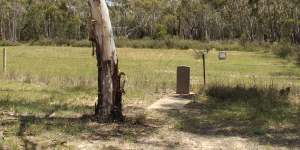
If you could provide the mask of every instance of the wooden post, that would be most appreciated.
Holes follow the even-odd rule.
[[[194,51],[197,55],[197,56],[201,57],[202,55],[203,65],[203,78],[204,82],[203,80],[204,86],[205,88],[206,86],[206,66],[205,62],[206,64],[205,59],[205,54],[208,54],[208,50],[205,51],[207,52],[203,51],[194,50]]]
[[[4,48],[3,51],[3,72],[6,73],[6,48]]]
[[[203,73],[204,83],[204,87],[206,87],[206,70],[205,57],[205,53],[202,54],[203,62]]]

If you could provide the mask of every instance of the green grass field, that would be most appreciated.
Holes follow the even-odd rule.
[[[57,47],[25,46],[19,46],[15,47],[7,47],[7,74],[1,72],[0,89],[0,115],[5,116],[0,119],[1,123],[0,130],[8,137],[3,143],[14,147],[18,147],[20,140],[17,134],[25,134],[33,136],[44,135],[46,131],[51,136],[61,132],[62,139],[90,132],[86,123],[79,120],[73,120],[68,123],[68,120],[56,120],[46,121],[42,119],[34,119],[29,122],[26,132],[23,132],[21,127],[22,119],[16,120],[10,120],[9,114],[26,114],[26,116],[34,116],[38,117],[55,112],[55,117],[75,117],[84,114],[92,113],[96,99],[97,71],[95,58],[91,56],[91,48]],[[193,50],[134,49],[130,48],[122,48],[118,50],[120,62],[120,70],[126,73],[127,79],[125,100],[125,107],[133,105],[144,108],[154,102],[162,95],[174,91],[176,87],[176,67],[182,65],[191,66],[192,91],[198,93],[202,85],[202,60],[197,60]],[[208,54],[207,61],[207,80],[209,85],[215,83],[228,85],[247,84],[267,85],[271,84],[275,84],[281,87],[291,86],[295,97],[299,94],[300,78],[300,67],[286,60],[280,59],[269,53],[261,52],[228,52],[228,59],[223,61],[218,60],[217,56],[218,52],[213,51]],[[135,132],[131,127],[128,132]],[[30,117],[24,119],[30,119]]]
[[[66,84],[67,80],[76,80],[73,82],[88,80],[95,85],[96,73],[96,61],[91,55],[90,48],[56,47],[44,47],[20,46],[18,47],[8,47],[8,61],[7,66],[9,74],[12,78],[27,78],[41,82],[54,85]],[[151,92],[155,89],[161,89],[162,85],[174,90],[175,84],[176,67],[180,65],[186,65],[191,67],[193,84],[201,83],[202,77],[202,61],[196,60],[193,50],[174,50],[132,49],[124,48],[119,50],[120,69],[127,74],[128,80],[128,91],[135,91],[145,89]],[[274,82],[299,84],[300,68],[291,62],[277,58],[271,54],[259,52],[229,52],[229,58],[225,61],[219,61],[217,58],[217,52],[212,52],[208,54],[207,73],[208,83],[221,80],[228,81],[245,81],[254,79],[268,82],[274,80]],[[66,80],[63,82],[60,80]],[[2,57],[0,61],[2,62]]]

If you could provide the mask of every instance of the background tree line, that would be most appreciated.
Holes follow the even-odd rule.
[[[193,0],[111,0],[109,2],[114,31],[117,36],[136,39],[148,37],[155,39],[174,37],[185,39],[202,40],[217,40],[238,39],[248,41],[267,41],[271,42],[280,41],[288,41],[300,44],[300,1],[296,0]],[[60,39],[77,40],[88,39],[89,12],[86,0],[9,0],[0,0],[0,40],[21,41],[26,41],[44,39],[58,40]]]
[[[0,0],[0,36],[2,40],[19,41],[37,40],[41,38],[56,39],[54,38],[67,39],[81,39],[86,38],[87,32],[86,27],[87,29],[88,14],[88,10],[87,5],[85,1],[73,0],[38,0],[40,1],[32,0]]]

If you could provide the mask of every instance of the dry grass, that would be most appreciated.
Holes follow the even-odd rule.
[[[5,139],[0,141],[0,145],[5,145],[18,150],[24,143],[23,137],[40,144],[46,141],[44,146],[53,148],[66,146],[64,139],[71,141],[78,139],[84,141],[91,140],[98,140],[108,143],[112,141],[116,143],[120,141],[126,144],[137,142],[139,138],[144,138],[144,142],[154,134],[156,139],[161,139],[171,133],[168,127],[164,128],[166,123],[170,123],[170,115],[173,119],[173,114],[167,114],[166,118],[156,119],[154,118],[163,114],[150,115],[144,110],[147,106],[155,101],[162,95],[174,91],[176,84],[176,67],[180,65],[186,65],[191,67],[192,89],[197,92],[202,81],[202,63],[195,58],[192,50],[133,49],[127,48],[119,49],[120,69],[127,74],[126,94],[124,100],[125,106],[124,111],[129,118],[124,125],[116,124],[98,124],[81,116],[93,113],[96,93],[96,63],[94,58],[90,56],[90,48],[56,47],[24,46],[8,47],[8,74],[1,74],[0,87],[0,125],[0,132],[4,133]],[[300,69],[294,64],[276,57],[269,53],[253,52],[229,52],[229,58],[224,61],[217,60],[217,52],[210,52],[207,61],[207,69],[208,84],[212,85],[216,82],[221,82],[232,86],[236,85],[237,81],[241,81],[247,84],[254,81],[258,83],[267,84],[271,82],[279,84],[284,87],[291,87],[294,95],[298,94],[297,88],[300,82],[297,78],[300,73]],[[226,119],[235,117],[235,112],[228,112],[225,108],[219,109],[212,109],[213,106],[221,107],[222,104],[215,103],[204,109],[210,112],[216,111],[216,115],[212,120],[222,119],[221,114],[229,114]],[[167,145],[158,141],[164,148],[177,143],[172,139],[168,139]],[[244,109],[243,104],[235,106],[231,109]],[[197,128],[197,121],[202,127],[201,120],[194,119]],[[176,132],[185,131],[175,128]],[[47,114],[53,118],[46,118]],[[259,127],[257,132],[261,132]],[[161,129],[165,131],[160,133]],[[93,137],[92,139],[86,137]]]

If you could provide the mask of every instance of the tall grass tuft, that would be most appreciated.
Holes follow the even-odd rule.
[[[274,123],[285,123],[289,121],[289,119],[293,119],[292,115],[295,109],[291,99],[290,99],[292,87],[287,87],[281,88],[278,86],[273,84],[265,85],[264,86],[252,83],[252,85],[240,84],[234,85],[214,84],[207,87],[206,93],[211,103],[217,106],[223,106],[230,109],[226,111],[234,111],[229,107],[236,106],[244,109],[240,109],[245,111],[247,120],[251,122],[251,128],[248,129],[253,133],[261,135],[265,133],[268,126]],[[243,120],[242,118],[239,119]],[[242,112],[237,113],[243,113]]]
[[[274,54],[281,58],[285,58],[289,57],[293,55],[295,51],[295,47],[292,46],[292,45],[285,43],[280,43],[282,44],[274,45]]]
[[[209,85],[207,89],[206,90],[206,94],[211,97],[218,99],[216,100],[227,101],[253,101],[257,100],[259,101],[264,100],[268,100],[272,102],[280,101],[283,100],[287,100],[291,92],[291,87],[279,88],[280,87],[273,84],[267,85],[261,86],[263,85],[258,85],[254,83],[254,84],[250,85],[242,84],[233,85],[217,84]]]
[[[6,40],[2,40],[1,42],[0,40],[0,46],[17,46],[21,44],[18,42],[14,42]]]

